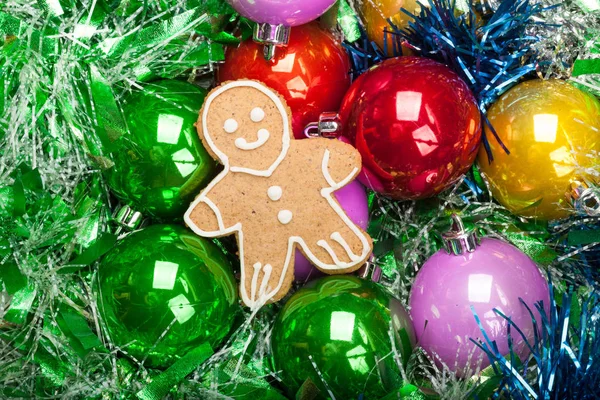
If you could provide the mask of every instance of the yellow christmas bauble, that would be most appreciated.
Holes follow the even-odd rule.
[[[358,12],[365,26],[368,38],[376,43],[380,49],[384,49],[384,31],[386,28],[388,32],[395,32],[388,20],[398,29],[403,30],[407,28],[413,19],[400,9],[403,9],[414,15],[419,15],[422,6],[427,7],[429,3],[416,0],[356,0]],[[458,16],[466,12],[470,9],[469,4],[466,0],[457,0],[455,4],[455,16]],[[393,50],[393,35],[388,35],[387,40],[388,54],[392,54]],[[413,53],[409,48],[403,48],[404,55],[409,55]],[[479,15],[476,13],[476,19],[479,20]]]
[[[571,183],[594,176],[594,170],[600,171],[600,102],[590,94],[586,93],[563,81],[555,80],[532,80],[517,85],[502,96],[488,111],[488,117],[499,137],[511,153],[507,155],[486,126],[486,133],[495,159],[490,164],[483,146],[478,156],[479,167],[489,181],[494,198],[516,215],[529,216],[544,220],[567,217],[572,211],[566,197],[571,190]]]
[[[417,0],[362,0],[358,9],[359,13],[365,25],[368,38],[378,44],[379,48],[383,49],[384,45],[384,29],[390,32],[394,31],[387,21],[388,19],[399,29],[403,29],[407,27],[412,18],[400,10],[402,8],[414,14],[418,14],[420,10],[420,5]],[[392,36],[388,35],[387,41],[388,47],[388,52],[392,52]]]

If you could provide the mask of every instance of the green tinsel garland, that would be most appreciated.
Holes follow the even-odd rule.
[[[10,0],[0,6],[0,232],[0,398],[43,397],[78,398],[126,398],[157,399],[170,393],[173,398],[238,398],[284,399],[275,388],[279,383],[267,357],[270,326],[279,306],[268,306],[256,315],[249,315],[225,345],[215,353],[200,346],[166,371],[151,370],[119,356],[117,348],[105,336],[92,289],[95,262],[118,240],[110,220],[114,206],[100,172],[113,165],[108,155],[113,140],[125,131],[119,104],[120,98],[141,83],[157,78],[193,78],[223,58],[223,44],[237,43],[237,39],[223,28],[234,21],[233,12],[224,1],[199,0],[177,1],[40,0],[36,3]],[[482,232],[510,240],[558,277],[582,283],[581,277],[564,267],[583,264],[576,257],[595,243],[589,233],[564,243],[569,228],[582,226],[586,221],[570,221],[568,226],[541,226],[516,218],[493,202],[475,168],[465,180],[437,199],[426,202],[397,203],[373,196],[371,204],[374,221],[369,229],[376,240],[375,254],[390,287],[405,300],[417,267],[440,247],[434,232],[444,228],[451,212],[462,213]],[[389,398],[439,398],[485,397],[497,389],[498,379],[489,369],[478,379],[457,380],[450,371],[438,369],[423,353],[416,351],[407,369],[408,384]],[[352,25],[349,6],[340,15],[346,26]]]

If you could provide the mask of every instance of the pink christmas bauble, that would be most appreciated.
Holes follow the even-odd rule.
[[[227,0],[235,10],[243,16],[259,23],[268,23],[274,25],[296,26],[304,24],[316,19],[326,12],[335,2],[335,0]]]
[[[513,320],[531,342],[535,336],[531,316],[526,308],[519,300],[521,297],[539,321],[539,315],[534,305],[542,300],[545,311],[549,313],[549,294],[547,282],[535,263],[526,255],[512,245],[501,240],[485,238],[472,254],[452,255],[442,250],[433,255],[422,267],[418,273],[410,294],[410,308],[418,343],[423,348],[438,362],[442,361],[459,375],[464,375],[466,368],[475,369],[480,361],[481,369],[489,365],[489,359],[470,339],[485,341],[471,307],[475,310],[488,337],[495,342],[503,355],[509,355],[507,333],[508,321],[493,311],[494,307]],[[528,349],[519,334],[512,327],[513,351],[523,359],[528,355]]]

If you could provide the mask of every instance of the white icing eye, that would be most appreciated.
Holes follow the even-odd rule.
[[[236,120],[231,118],[226,120],[224,126],[224,130],[228,133],[234,133],[238,128],[238,124]]]
[[[250,116],[252,121],[255,122],[261,122],[265,117],[265,113],[263,109],[259,107],[255,107],[251,112]]]

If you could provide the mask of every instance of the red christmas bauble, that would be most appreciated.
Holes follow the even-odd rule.
[[[255,43],[250,39],[241,43],[239,47],[229,49],[226,54],[225,61],[218,69],[218,83],[230,80],[251,79],[260,81],[278,92],[284,97],[292,112],[293,131],[297,139],[304,137],[303,131],[308,123],[317,122],[321,113],[330,111],[337,112],[344,96],[350,85],[350,63],[347,53],[331,33],[320,28],[317,22],[292,28],[288,47],[278,48],[274,60],[266,61],[263,56],[263,47]]]
[[[428,59],[413,57],[401,57],[386,60],[360,76],[353,84],[342,103],[340,116],[344,124],[344,135],[361,153],[363,160],[363,173],[361,179],[365,185],[378,192],[396,199],[418,199],[434,196],[454,183],[470,168],[477,154],[481,139],[481,116],[474,97],[465,82],[446,66]]]

